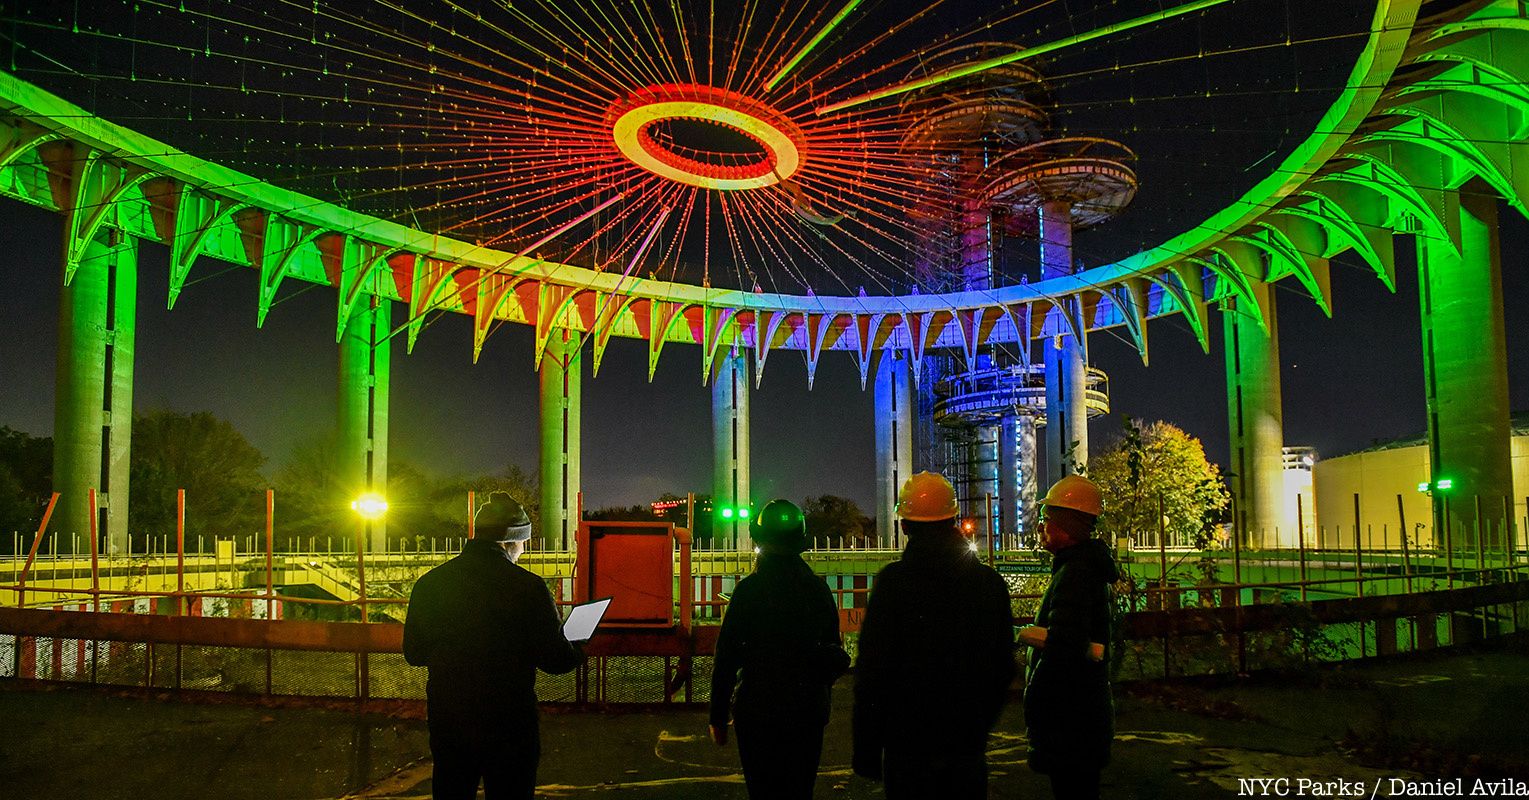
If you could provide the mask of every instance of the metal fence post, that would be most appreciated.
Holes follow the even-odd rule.
[[[1482,523],[1482,508],[1481,497],[1478,493],[1474,498],[1475,513],[1474,528],[1477,556],[1477,573],[1476,580],[1478,585],[1483,582],[1482,570],[1484,570],[1484,538],[1486,530]]]
[[[1487,529],[1483,522],[1481,497],[1478,492],[1474,497],[1475,514],[1474,527],[1477,554],[1475,580],[1475,585],[1480,586],[1486,584],[1485,565],[1485,553],[1484,540],[1487,534]],[[1482,636],[1485,636],[1488,614],[1487,606],[1478,606],[1472,610],[1471,617],[1479,618],[1482,628]]]
[[[1299,592],[1302,603],[1307,600],[1307,577],[1308,573],[1307,562],[1307,551],[1303,527],[1298,527],[1297,533],[1298,537],[1299,581]]]
[[[176,617],[185,614],[184,573],[184,537],[185,489],[177,489],[176,527],[177,545],[177,587],[174,604]],[[180,690],[183,676],[183,645],[177,642],[175,649],[174,688]]]
[[[988,562],[990,567],[995,563],[996,555],[996,529],[993,512],[993,496],[989,491],[985,496],[985,523],[988,539]]]
[[[274,490],[268,488],[266,492],[266,620],[274,620]],[[267,646],[264,653],[265,680],[264,693],[267,697],[272,693],[273,675],[273,651]]]
[[[265,536],[267,619],[273,619],[274,595],[274,490],[266,489],[266,523]]]
[[[1234,521],[1232,540],[1233,550],[1234,615],[1237,621],[1237,639],[1239,674],[1247,674],[1247,649],[1246,632],[1243,623],[1242,599],[1241,538],[1237,533]]]
[[[97,502],[97,490],[93,487],[88,490],[88,500],[91,511],[89,521],[91,570],[91,586],[92,612],[99,612],[99,599],[100,595],[98,554],[99,518]],[[92,671],[94,675],[94,659],[92,659]]]
[[[1389,523],[1382,522],[1381,541],[1381,547],[1377,552],[1381,554],[1384,572],[1386,576],[1382,581],[1381,594],[1388,594],[1394,593],[1392,584],[1395,580],[1392,570],[1394,562],[1390,561],[1394,554],[1390,547],[1389,534]],[[1371,550],[1374,551],[1373,528],[1373,521],[1367,527],[1371,530],[1370,542]]]
[[[1239,605],[1242,580],[1241,547],[1241,540],[1234,527],[1232,538],[1233,548],[1233,554],[1234,582],[1239,588]]]
[[[1497,554],[1488,553],[1488,564],[1506,566],[1506,541],[1512,536],[1513,521],[1510,497],[1503,496],[1502,513],[1497,525],[1502,541]],[[1505,575],[1498,573],[1497,580],[1507,580]],[[1501,558],[1496,558],[1499,554]]]
[[[176,615],[183,615],[185,611],[184,557],[185,509],[185,489],[178,489],[176,497],[176,535],[177,539],[176,562],[177,569],[176,609]]]
[[[1360,497],[1358,493],[1353,493],[1353,500],[1354,513],[1355,561],[1356,595],[1360,597],[1364,597],[1363,572],[1363,552],[1362,537],[1363,533],[1360,518]]]
[[[1508,537],[1508,545],[1507,549],[1508,563],[1516,566],[1517,557],[1516,554],[1516,533]],[[1528,537],[1529,535],[1529,520],[1527,520],[1523,529]],[[1529,513],[1529,497],[1526,497],[1526,513]]]
[[[1443,543],[1445,552],[1447,588],[1452,589],[1454,584],[1453,551],[1452,542],[1452,523],[1450,518],[1448,494],[1442,499],[1444,535]]]
[[[356,544],[358,583],[358,598],[362,623],[369,622],[364,549],[371,522],[363,520],[358,531]]]
[[[1157,522],[1157,535],[1160,558],[1160,572],[1159,587],[1163,590],[1160,596],[1160,607],[1164,606],[1166,602],[1167,573],[1166,545],[1164,534],[1164,523],[1163,519],[1164,505],[1163,496],[1159,494]]]

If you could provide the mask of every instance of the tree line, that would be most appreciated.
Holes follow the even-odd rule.
[[[148,539],[175,536],[177,489],[187,490],[187,537],[264,536],[266,491],[275,489],[275,538],[278,549],[295,549],[355,535],[358,522],[334,465],[334,442],[315,440],[298,447],[283,463],[275,466],[229,422],[210,413],[157,409],[135,414],[130,465],[129,520],[134,552],[142,552]],[[1217,547],[1230,497],[1216,464],[1209,462],[1199,441],[1170,423],[1125,419],[1120,434],[1089,461],[1088,473],[1102,488],[1107,501],[1099,532],[1110,539],[1129,536],[1140,546],[1156,546],[1159,534],[1168,546]],[[396,457],[389,462],[387,531],[389,539],[427,548],[428,542],[466,537],[466,493],[510,492],[539,521],[538,475],[512,464],[495,473],[440,476]],[[23,548],[36,529],[52,491],[52,440],[0,426],[0,552],[14,547],[10,531],[20,532]],[[875,522],[849,498],[820,494],[802,502],[809,536],[820,547],[872,547],[878,539]],[[649,506],[603,507],[584,514],[590,520],[659,520],[686,523],[683,505],[658,516]],[[713,537],[707,495],[699,495],[693,533],[697,547],[727,546]],[[659,500],[684,500],[680,495],[666,494]],[[64,498],[59,502],[84,502],[83,498]]]
[[[186,529],[189,542],[199,537],[210,547],[214,537],[263,538],[266,525],[266,489],[275,490],[274,537],[277,549],[296,549],[356,535],[358,522],[333,461],[334,441],[317,440],[298,446],[283,463],[274,465],[229,422],[210,413],[155,409],[135,414],[129,470],[129,523],[133,552],[142,552],[149,541],[176,535],[177,489],[186,490]],[[412,545],[467,536],[466,493],[506,490],[522,502],[536,521],[538,491],[535,475],[512,464],[493,474],[436,476],[406,461],[394,459],[389,463],[387,531],[391,541],[408,540]],[[26,547],[40,522],[52,491],[52,440],[0,426],[0,549],[8,553],[14,546],[10,532],[21,532],[21,547]],[[65,551],[71,533],[85,541],[86,531],[54,531]],[[60,497],[59,502],[86,502],[84,498]]]
[[[191,543],[199,537],[209,548],[214,537],[263,538],[266,524],[265,493],[268,488],[275,492],[274,538],[277,549],[298,550],[355,536],[359,523],[333,461],[334,441],[318,440],[299,445],[282,464],[273,464],[229,422],[210,413],[154,409],[135,414],[130,461],[129,521],[133,552],[143,552],[150,541],[175,538],[178,489],[186,491],[186,532]],[[444,476],[432,474],[407,461],[394,458],[389,461],[387,530],[390,541],[416,547],[467,536],[466,497],[471,490],[482,500],[490,491],[507,491],[525,506],[539,530],[538,475],[512,464],[495,473]],[[52,440],[0,426],[0,552],[18,546],[10,533],[20,533],[19,546],[24,549],[40,521],[52,491]],[[819,547],[866,546],[875,537],[875,524],[851,499],[829,495],[807,498],[803,506],[810,534]],[[585,513],[590,520],[668,520],[683,526],[686,520],[683,506],[660,518],[649,505],[599,508]],[[728,544],[713,540],[711,516],[700,512],[695,519],[695,541],[700,548]],[[57,531],[64,552],[71,533],[83,543],[86,531]],[[60,502],[85,502],[84,498],[60,497]],[[680,495],[666,494],[659,500],[684,500]],[[697,496],[703,509],[709,496]]]

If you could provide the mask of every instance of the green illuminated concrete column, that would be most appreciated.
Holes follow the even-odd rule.
[[[747,353],[735,349],[730,355],[717,357],[718,365],[712,384],[712,416],[714,449],[712,503],[715,510],[748,507],[750,503],[750,453],[749,422],[750,372]],[[735,514],[726,518],[719,513],[712,524],[716,542],[744,543],[747,536],[747,521]]]
[[[884,352],[872,386],[876,464],[876,531],[883,544],[890,545],[898,540],[895,508],[900,487],[913,474],[912,453],[912,431],[914,410],[916,402],[911,383],[908,356],[888,350]]]
[[[1246,546],[1256,548],[1297,546],[1294,522],[1283,519],[1283,431],[1277,318],[1272,287],[1258,282],[1252,290],[1267,297],[1267,332],[1258,324],[1257,310],[1239,306],[1240,299],[1227,300],[1222,310],[1224,333],[1231,454],[1230,481],[1236,517],[1234,523]]]
[[[105,513],[100,532],[106,536],[106,552],[127,553],[129,481],[136,312],[136,239],[105,228],[87,245],[69,284],[62,288],[60,299],[55,403],[53,485],[61,496],[53,518],[53,530],[63,534],[66,548],[71,533],[79,533],[82,551],[88,546],[89,519],[88,490],[98,489],[98,504]]]
[[[1042,343],[1047,395],[1045,440],[1048,486],[1063,477],[1086,468],[1088,457],[1088,437],[1086,399],[1085,368],[1081,343],[1071,335],[1051,336]],[[1040,208],[1041,259],[1043,280],[1073,274],[1073,255],[1070,207],[1065,201],[1046,201]],[[1047,323],[1047,330],[1066,329],[1059,319]]]
[[[338,435],[338,475],[349,498],[336,498],[345,503],[366,492],[387,493],[387,479],[391,328],[391,316],[388,300],[365,294],[357,304],[346,324],[339,348]],[[386,521],[385,517],[369,523],[368,549],[382,551],[386,538]]]
[[[1452,530],[1449,540],[1454,548],[1476,550],[1476,497],[1481,497],[1483,544],[1487,549],[1503,547],[1503,534],[1498,526],[1504,500],[1514,495],[1510,462],[1510,431],[1503,300],[1495,198],[1483,194],[1462,192],[1458,198],[1462,252],[1457,253],[1449,242],[1418,237],[1418,255],[1425,386],[1432,481],[1449,480],[1450,489],[1434,491],[1436,542],[1443,544],[1442,526],[1447,501]]]
[[[581,403],[582,359],[579,334],[565,328],[551,331],[540,368],[540,539],[544,547],[554,549],[572,549],[578,525],[581,457]]]

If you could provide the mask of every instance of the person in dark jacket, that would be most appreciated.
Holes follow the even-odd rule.
[[[849,667],[849,658],[842,646],[837,607],[824,579],[814,573],[800,555],[807,543],[803,512],[789,501],[777,499],[767,503],[751,521],[750,534],[760,550],[756,571],[739,582],[729,602],[715,651],[710,706],[710,735],[719,746],[726,744],[730,706],[748,793],[755,800],[811,799],[820,759],[825,727],[829,719],[831,684]]]
[[[953,488],[944,477],[926,472],[912,476],[900,492],[898,510],[907,544],[901,559],[887,566],[875,577],[859,639],[853,718],[853,770],[858,775],[883,781],[888,800],[940,798],[985,798],[987,789],[986,750],[988,735],[998,718],[1015,673],[1012,615],[1008,587],[995,571],[981,562],[956,527],[958,508]]]
[[[1020,641],[1034,648],[1027,675],[1024,703],[1031,769],[1049,776],[1056,800],[1098,800],[1101,770],[1108,764],[1113,734],[1114,712],[1108,669],[1108,646],[1112,640],[1111,587],[1120,575],[1107,545],[1091,536],[1103,503],[1098,487],[1080,476],[1067,476],[1052,487],[1043,501],[1042,546],[1053,554],[1051,582],[1043,596],[1034,625],[1020,630]]]
[[[550,673],[568,673],[581,662],[582,652],[563,637],[560,615],[543,579],[515,564],[531,534],[530,520],[522,506],[506,493],[495,492],[475,516],[475,538],[468,541],[459,555],[421,576],[411,592],[402,645],[407,663],[429,668],[426,692],[430,747],[434,762],[432,788],[436,800],[469,800],[475,796],[481,778],[486,799],[533,797],[540,751],[539,726],[534,685],[537,668]]]

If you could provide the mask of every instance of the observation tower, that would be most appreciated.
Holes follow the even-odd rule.
[[[1028,65],[1013,63],[908,95],[902,110],[915,120],[901,144],[925,175],[922,183],[932,189],[913,212],[923,235],[918,254],[920,278],[944,291],[989,292],[1007,283],[1027,282],[1034,271],[1043,281],[1074,273],[1073,230],[1104,222],[1122,211],[1135,196],[1134,152],[1120,143],[1100,138],[1058,136],[1050,120],[1051,93],[1041,73]],[[953,477],[966,519],[984,519],[990,536],[1014,533],[1025,539],[1039,482],[1035,428],[1044,427],[1047,483],[1079,470],[1087,461],[1087,419],[1109,412],[1106,375],[1087,365],[1085,309],[1075,296],[1050,302],[1011,346],[998,344],[932,355],[920,388],[921,461]],[[1016,49],[1012,44],[984,43],[946,49],[928,62],[928,70],[981,60]],[[1038,243],[1038,270],[1024,266],[1028,260],[1005,245],[1009,238]],[[1038,364],[1031,341],[1044,342]]]

